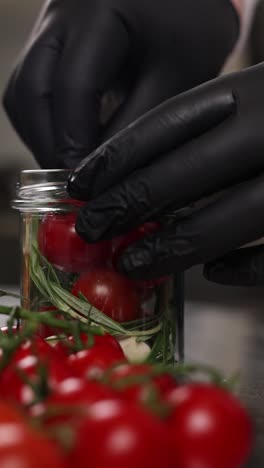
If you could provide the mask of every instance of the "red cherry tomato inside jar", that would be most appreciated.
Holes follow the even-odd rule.
[[[102,312],[118,322],[126,322],[134,320],[140,317],[141,312],[140,305],[140,298],[133,282],[111,269],[97,268],[81,275],[72,288],[72,294],[78,297],[81,292],[92,305]]]
[[[70,272],[82,272],[95,265],[101,265],[106,263],[110,257],[111,253],[111,246],[110,242],[100,242],[93,244],[89,244],[82,239],[77,233],[75,227],[77,217],[77,213],[74,212],[65,214],[47,214],[43,219],[39,227],[38,240],[39,248],[42,255],[51,263],[58,268]]]

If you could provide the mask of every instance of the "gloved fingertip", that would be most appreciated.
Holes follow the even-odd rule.
[[[248,286],[254,284],[254,282],[252,283],[251,275],[243,270],[238,269],[231,264],[220,261],[215,263],[210,263],[204,266],[203,274],[206,279],[211,282],[226,286]]]
[[[102,230],[100,227],[100,223],[97,223],[95,217],[89,213],[85,206],[83,209],[80,209],[75,228],[76,228],[76,231],[79,235],[81,237],[88,242],[92,243],[97,241],[101,239],[102,234]]]
[[[78,186],[75,181],[74,173],[72,171],[68,179],[67,186],[67,191],[70,197],[74,199],[81,199],[81,195]]]
[[[131,277],[135,276],[137,278],[139,277],[140,273],[143,269],[149,268],[152,263],[152,257],[150,253],[147,249],[141,248],[133,248],[133,247],[126,250],[124,254],[119,258],[117,266],[120,272],[124,273]]]
[[[203,272],[203,276],[209,281],[217,282],[218,283],[222,283],[226,277],[226,271],[225,264],[222,262],[218,262],[214,263],[209,263],[205,265],[204,264]]]

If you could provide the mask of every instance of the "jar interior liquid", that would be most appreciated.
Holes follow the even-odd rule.
[[[49,311],[59,318],[61,314],[70,320],[77,319],[92,326],[99,326],[117,338],[129,358],[136,361],[150,359],[172,364],[179,355],[179,340],[182,331],[178,329],[177,310],[175,310],[175,290],[173,278],[169,277],[152,280],[130,280],[117,269],[118,259],[127,246],[157,229],[157,223],[148,223],[121,237],[112,240],[89,244],[78,235],[75,229],[75,225],[79,210],[83,203],[69,198],[66,190],[68,171],[23,171],[17,197],[13,204],[21,212],[22,268],[21,293],[23,307],[38,313]],[[45,327],[41,333],[46,337],[55,332]]]

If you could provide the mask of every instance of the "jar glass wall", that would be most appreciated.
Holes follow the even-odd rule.
[[[37,313],[44,311],[50,311],[59,317],[61,312],[71,320],[77,318],[84,323],[89,322],[90,326],[99,325],[107,332],[117,337],[128,358],[136,361],[151,359],[166,363],[171,363],[183,359],[183,308],[184,304],[182,276],[161,278],[154,280],[131,280],[119,272],[117,266],[118,259],[124,249],[133,242],[154,231],[158,228],[158,223],[150,222],[125,235],[112,240],[89,244],[76,234],[75,225],[79,209],[86,203],[70,199],[66,190],[69,172],[64,170],[35,171],[22,171],[16,199],[12,206],[21,212],[22,265],[21,286],[22,306]],[[46,337],[55,331],[44,328],[40,331]]]

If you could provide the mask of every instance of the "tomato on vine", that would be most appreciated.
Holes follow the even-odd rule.
[[[47,373],[47,378],[45,378],[45,387],[48,392],[55,385],[71,375],[71,370],[66,361],[62,361],[55,350],[47,343],[38,336],[33,340],[29,340],[19,346],[7,365],[5,366],[0,375],[0,397],[6,400],[23,404],[29,404],[36,398],[31,387],[27,382],[28,379],[31,384],[35,384],[40,383],[42,378],[41,371]]]
[[[72,374],[78,377],[83,378],[92,378],[102,376],[104,372],[110,368],[118,363],[125,361],[125,357],[123,352],[121,348],[117,349],[106,346],[96,346],[89,349],[83,350],[69,356],[67,362],[71,368]]]
[[[99,468],[103,467],[112,468],[122,467],[131,468],[160,468],[163,466],[167,468],[173,468],[175,465],[171,456],[171,448],[168,440],[166,428],[164,424],[142,408],[134,404],[115,400],[106,400],[91,405],[88,417],[81,422],[76,429],[76,444],[69,457],[69,461],[72,465],[81,468],[87,468],[87,454],[89,454],[89,466]]]
[[[42,416],[45,426],[48,426],[56,424],[73,423],[81,418],[86,417],[89,412],[89,408],[91,404],[102,400],[113,399],[115,398],[115,394],[112,389],[96,381],[90,381],[80,378],[71,377],[64,380],[58,384],[50,395],[41,405],[37,405],[32,412],[33,415]]]
[[[85,349],[92,347],[96,347],[100,346],[109,347],[123,353],[120,345],[116,338],[115,338],[108,333],[104,333],[103,335],[94,335],[90,336],[84,332],[80,334],[80,340],[84,350]],[[74,337],[73,336],[69,336],[65,342],[65,344],[66,348],[68,343],[68,348],[69,350],[72,345],[73,348],[76,347],[76,341]]]
[[[27,468],[48,468],[46,467],[66,468],[66,464],[63,459],[62,455],[57,447],[51,442],[33,430],[21,415],[12,407],[0,401],[0,432],[1,436],[0,451],[0,467]]]
[[[172,411],[168,423],[174,454],[175,466],[190,468],[197,466],[209,468],[239,468],[245,463],[250,451],[252,440],[252,429],[249,416],[238,400],[228,392],[218,387],[207,384],[195,383],[181,386],[167,394],[166,401],[171,404]]]
[[[146,401],[153,391],[153,390],[157,392],[159,397],[163,397],[170,391],[176,388],[178,385],[174,378],[167,373],[160,375],[154,376],[155,367],[148,364],[132,364],[126,363],[114,367],[109,376],[109,381],[115,390],[124,398],[129,401],[142,402]]]

